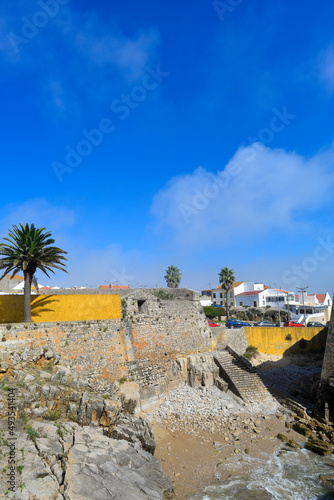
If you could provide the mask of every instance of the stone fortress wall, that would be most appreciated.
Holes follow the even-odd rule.
[[[178,377],[178,371],[173,364],[176,359],[187,355],[211,350],[211,334],[205,316],[198,300],[161,300],[144,290],[138,290],[129,294],[123,302],[123,319],[57,322],[0,325],[0,372],[4,373],[14,367],[24,366],[33,363],[41,363],[49,359],[59,364],[69,367],[89,383],[90,387],[99,391],[107,391],[115,380],[126,379],[138,382],[143,397],[157,397],[162,390],[166,390],[173,379]]]
[[[48,294],[34,297],[56,299],[65,305],[76,301],[82,305],[73,309],[76,316],[70,321],[37,322],[29,324],[13,323],[0,325],[0,373],[5,373],[13,367],[22,367],[31,363],[43,363],[47,360],[66,366],[86,380],[93,389],[99,391],[108,391],[115,380],[133,380],[139,384],[142,398],[146,400],[154,400],[186,379],[190,356],[210,352],[215,349],[224,349],[227,344],[241,356],[249,345],[256,345],[265,354],[272,345],[282,353],[298,347],[300,340],[304,337],[303,351],[315,346],[314,342],[323,344],[326,332],[321,332],[316,328],[295,328],[291,333],[291,340],[273,337],[290,333],[290,329],[275,329],[272,333],[262,328],[227,330],[220,328],[209,328],[196,291],[181,290],[178,298],[166,300],[158,298],[156,290],[139,289],[125,291],[122,300],[122,319],[120,310],[121,296],[104,290],[97,294],[86,293],[64,294]],[[105,303],[112,319],[105,318],[99,311],[97,319],[86,307],[88,303],[95,305]],[[85,321],[78,313],[88,314]],[[94,314],[98,314],[95,306]]]

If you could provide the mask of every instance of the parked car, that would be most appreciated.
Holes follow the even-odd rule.
[[[227,321],[226,322],[226,326],[229,328],[241,328],[247,326],[252,326],[251,324],[243,321],[232,319]]]
[[[305,327],[305,325],[304,324],[293,321],[290,320],[290,321],[285,322],[283,326],[286,327]]]
[[[211,320],[207,319],[208,323],[209,326],[212,327],[220,327],[221,325]]]
[[[254,326],[267,327],[276,327],[277,325],[271,322],[266,320],[261,320],[263,321],[260,321],[254,324]]]
[[[316,321],[312,321],[308,322],[306,326],[309,327],[323,327],[325,326],[321,323]]]

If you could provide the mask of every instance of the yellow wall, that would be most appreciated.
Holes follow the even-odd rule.
[[[314,350],[321,350],[325,348],[327,329],[319,327],[272,327],[268,328],[262,327],[245,327],[245,331],[248,343],[250,345],[256,346],[259,352],[268,354],[281,355],[286,351],[295,352]],[[308,342],[305,347],[299,348],[297,343],[303,338]],[[287,335],[291,335],[291,340],[286,339]],[[322,332],[320,336],[318,332]]]
[[[31,297],[31,314],[33,322],[50,322],[73,321],[91,320],[114,319],[120,319],[122,315],[121,310],[121,299],[119,295],[110,294],[90,294],[60,295],[36,295]],[[22,321],[23,305],[23,295],[0,295],[0,323],[18,323]]]

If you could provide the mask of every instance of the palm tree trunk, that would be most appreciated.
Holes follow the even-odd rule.
[[[32,322],[31,317],[31,305],[30,301],[31,297],[31,292],[32,276],[29,272],[25,271],[24,274],[24,290],[23,311],[23,322]]]
[[[226,290],[226,319],[228,322],[229,318],[229,310],[228,295],[228,290]]]

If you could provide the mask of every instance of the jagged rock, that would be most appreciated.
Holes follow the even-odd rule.
[[[127,413],[133,414],[140,400],[139,385],[133,382],[125,382],[117,388],[117,396],[120,400],[122,404],[122,410]]]
[[[122,404],[120,401],[112,400],[105,400],[104,403],[104,409],[100,419],[100,425],[103,427],[111,427],[115,424],[117,419],[121,412],[122,408]]]
[[[87,382],[86,382],[82,379],[78,378],[74,378],[71,382],[70,385],[74,388],[79,390],[84,389],[87,387]]]
[[[104,401],[102,397],[96,396],[92,396],[88,393],[84,392],[82,396],[78,412],[78,423],[81,425],[89,425],[92,421],[98,423],[103,412],[104,408]]]
[[[59,391],[58,388],[52,385],[43,385],[41,389],[41,396],[48,400],[51,400],[56,398],[56,394],[60,392]]]
[[[229,388],[228,383],[221,378],[217,376],[216,376],[214,381],[214,385],[223,392],[227,392]]]
[[[304,436],[309,436],[311,433],[311,429],[310,429],[303,423],[299,421],[300,422],[296,422],[293,427],[295,431]]]
[[[328,443],[316,438],[310,437],[307,442],[305,446],[305,448],[318,454],[324,456],[329,455],[332,451],[332,444]]]
[[[334,474],[321,474],[319,477],[320,480],[324,486],[333,486],[334,480]]]
[[[205,386],[209,386],[214,385],[214,379],[219,376],[219,369],[214,362],[212,356],[208,355],[207,356],[201,355],[194,355],[187,358],[188,364],[187,368],[188,370],[188,382],[191,387]]]
[[[63,499],[59,492],[59,483],[55,478],[49,466],[38,453],[37,449],[32,441],[28,437],[26,432],[15,432],[16,442],[16,454],[17,465],[23,466],[20,475],[16,470],[16,489],[15,498],[18,500],[32,500],[34,499],[57,500]],[[0,476],[0,497],[3,498],[10,485],[7,483],[8,465],[8,456],[1,455],[0,460],[0,465],[1,469]]]
[[[125,500],[171,500],[175,499],[174,489],[171,481],[165,476],[157,459],[144,450],[136,448],[131,444],[123,440],[117,441],[102,435],[98,430],[83,428],[75,431],[75,444],[69,451],[68,460],[64,482],[64,499],[69,500]]]
[[[38,408],[34,408],[31,412],[32,416],[36,418],[42,417],[43,416],[47,413],[48,409],[47,407],[40,407]]]
[[[109,433],[110,438],[129,441],[134,444],[139,444],[145,450],[153,455],[155,450],[155,446],[154,436],[149,423],[140,417],[136,417],[132,415],[121,415],[114,426]]]
[[[290,439],[286,436],[280,433],[278,433],[277,436],[277,438],[283,442],[288,442],[289,440]]]
[[[291,448],[295,449],[299,449],[300,447],[300,446],[295,440],[289,439],[287,443],[286,444]]]

